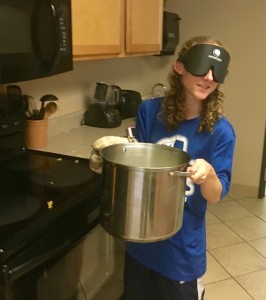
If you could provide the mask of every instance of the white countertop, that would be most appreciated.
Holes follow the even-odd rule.
[[[130,118],[128,119],[122,120],[122,124],[118,127],[114,128],[102,128],[92,127],[84,125],[73,129],[67,130],[62,133],[52,136],[48,138],[48,144],[46,147],[38,149],[38,150],[67,155],[85,158],[89,158],[92,149],[91,146],[94,141],[99,138],[105,136],[126,136],[126,128],[135,125],[135,118]]]

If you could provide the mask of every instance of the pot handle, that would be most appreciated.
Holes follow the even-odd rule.
[[[186,177],[190,177],[192,174],[192,172],[188,172],[176,171],[172,171],[168,173],[170,174],[168,175],[173,176],[177,176]]]

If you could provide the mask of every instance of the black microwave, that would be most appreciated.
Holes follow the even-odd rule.
[[[9,83],[35,79],[45,77],[73,70],[72,47],[71,12],[71,0],[0,0],[0,83]]]

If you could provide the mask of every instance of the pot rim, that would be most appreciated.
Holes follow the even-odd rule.
[[[187,166],[188,166],[191,159],[190,155],[186,152],[180,149],[164,145],[159,144],[147,143],[119,143],[121,144],[116,144],[110,145],[102,149],[101,149],[99,153],[104,162],[111,165],[115,167],[115,166],[129,169],[140,170],[151,171],[157,171],[155,170],[168,172],[171,171],[185,171]],[[181,164],[176,165],[172,166],[148,166],[148,167],[129,165],[125,164],[115,161],[115,162],[110,159],[105,158],[104,152],[107,152],[112,150],[113,149],[121,149],[121,147],[124,152],[128,148],[137,148],[146,147],[153,148],[157,148],[165,150],[172,152],[179,153],[186,156],[187,157],[187,161]]]

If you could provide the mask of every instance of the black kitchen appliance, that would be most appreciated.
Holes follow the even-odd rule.
[[[24,143],[25,111],[19,95],[2,95],[0,99],[0,264],[1,268],[0,275],[0,300],[37,300],[36,282],[41,268],[46,264],[66,253],[69,249],[84,237],[99,221],[99,205],[101,190],[101,176],[94,173],[89,169],[89,160],[85,159],[40,151],[26,149]]]
[[[179,22],[181,19],[178,14],[166,11],[164,11],[163,14],[163,34],[162,45],[162,49],[159,55],[159,56],[170,55],[174,55],[176,47],[179,43]]]
[[[116,85],[109,85],[102,82],[97,82],[93,97],[90,102],[91,102],[88,109],[84,114],[82,124],[85,125],[102,128],[113,128],[118,127],[121,123],[121,115],[119,110],[121,102],[121,88]]]
[[[124,119],[130,118],[132,117],[136,117],[139,106],[142,102],[141,94],[137,91],[131,90],[122,90],[121,93],[121,103],[118,107],[119,112],[120,110],[121,118]]]
[[[71,0],[14,0],[10,1],[6,0],[0,0],[0,64],[0,83],[8,83],[34,79],[53,75],[68,71],[73,69],[72,52],[71,15]]]
[[[106,107],[103,107],[97,104],[91,104],[89,108],[84,114],[82,122],[82,125],[84,125],[101,128],[113,128],[118,127],[121,123],[121,117],[119,111],[115,108],[110,108],[106,109]]]

